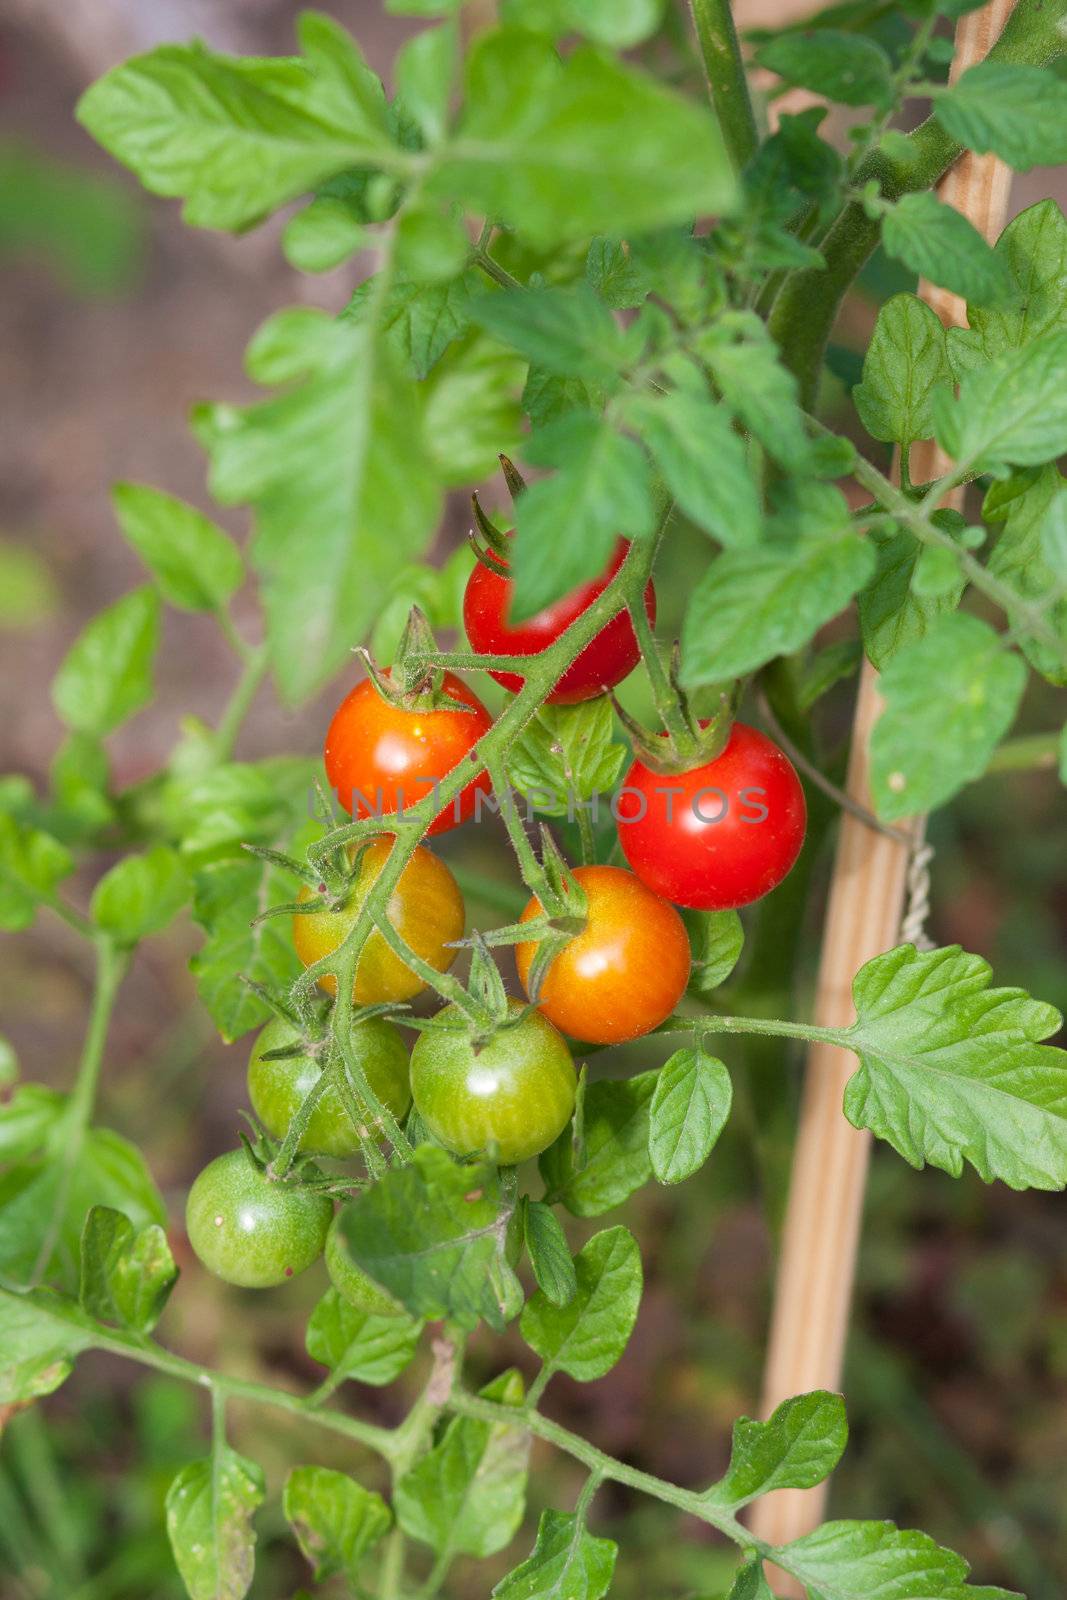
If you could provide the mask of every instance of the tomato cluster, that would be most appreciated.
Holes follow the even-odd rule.
[[[403,1310],[352,1258],[325,1179],[306,1164],[312,1156],[347,1160],[414,1109],[428,1134],[460,1158],[482,1152],[508,1166],[544,1151],[564,1131],[574,1112],[577,1078],[568,1038],[608,1046],[646,1035],[672,1015],[686,991],[691,961],[687,929],[675,906],[716,910],[745,905],[772,890],[792,868],[805,836],[805,795],[784,752],[759,731],[735,721],[713,755],[676,772],[651,751],[635,759],[615,800],[619,844],[630,869],[609,865],[578,866],[556,886],[581,928],[537,965],[546,909],[533,897],[521,916],[539,935],[515,946],[518,974],[531,1004],[511,1000],[487,1028],[475,1027],[465,1008],[448,1004],[420,1031],[410,1058],[401,1032],[379,1010],[409,1001],[452,965],[466,924],[462,892],[446,864],[420,844],[405,863],[351,970],[353,1022],[344,1052],[331,1058],[329,1038],[315,1040],[287,1016],[269,1022],[255,1042],[248,1065],[248,1099],[268,1142],[221,1156],[202,1171],[190,1191],[187,1220],[191,1245],[207,1266],[232,1283],[252,1288],[281,1283],[323,1254],[336,1291],[366,1315],[403,1316]],[[378,671],[350,691],[331,720],[324,751],[327,776],[341,804],[355,817],[400,818],[467,763],[472,775],[424,831],[437,836],[473,815],[490,782],[476,752],[493,719],[476,695],[453,673],[440,674],[409,692]],[[389,859],[395,842],[384,834],[350,850],[346,871],[301,886],[291,926],[295,952],[323,991],[336,997],[338,978],[328,959],[343,947]],[[478,654],[536,656],[593,604],[627,557],[622,540],[600,577],[524,623],[509,621],[512,586],[504,556],[476,565],[467,584],[463,617]],[[547,696],[557,704],[574,704],[612,689],[636,666],[640,651],[631,618],[621,611],[581,651]],[[297,1168],[276,1174],[271,1155],[287,1137]],[[507,690],[521,690],[522,676],[494,668],[492,674]],[[650,623],[656,616],[652,583],[643,598]]]

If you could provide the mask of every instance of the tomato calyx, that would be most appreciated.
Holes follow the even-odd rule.
[[[502,531],[484,511],[477,493],[472,494],[472,506],[479,539],[472,528],[469,537],[476,559],[487,569],[504,578],[510,577],[510,564],[508,558],[508,542],[511,534]],[[501,453],[498,457],[505,482],[514,505],[526,488],[525,480],[509,457]]]
[[[381,698],[394,708],[408,712],[450,711],[470,715],[470,705],[452,697],[443,688],[445,670],[432,659],[438,654],[438,645],[427,617],[420,607],[412,605],[392,665],[382,668],[364,646],[357,647],[355,653],[360,659],[372,684]]]
[[[737,714],[740,686],[736,684],[720,692],[718,708],[707,718],[697,717],[685,692],[677,683],[676,652],[670,668],[670,684],[681,713],[681,725],[665,726],[663,731],[651,732],[638,723],[612,695],[614,709],[630,738],[635,754],[650,770],[662,775],[676,775],[694,770],[715,760],[726,747]]]

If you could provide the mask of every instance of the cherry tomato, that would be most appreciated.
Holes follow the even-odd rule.
[[[343,1234],[338,1227],[342,1218],[339,1212],[330,1227],[325,1244],[324,1259],[332,1283],[344,1300],[365,1314],[377,1316],[406,1317],[407,1311],[355,1263],[349,1251]]]
[[[344,699],[334,715],[326,736],[324,755],[327,778],[341,805],[356,818],[408,812],[462,761],[492,724],[490,714],[474,693],[455,674],[443,674],[442,692],[470,707],[469,712],[443,710],[415,711],[391,705],[378,691],[370,679],[363,679]],[[486,772],[474,776],[455,801],[444,807],[429,829],[430,834],[443,833],[469,818],[474,812],[478,792],[488,792],[491,786]]]
[[[617,1044],[647,1034],[673,1012],[686,988],[692,963],[686,927],[675,908],[656,896],[634,874],[612,866],[578,867],[572,875],[587,896],[587,925],[553,961],[543,980],[538,1009],[563,1033],[596,1044]],[[538,946],[535,941],[517,946],[516,957],[520,978],[529,995],[529,974]],[[541,914],[540,902],[534,897],[523,912],[523,922]]]
[[[452,1152],[465,1157],[495,1144],[500,1163],[513,1166],[541,1152],[558,1137],[574,1112],[576,1075],[570,1051],[558,1031],[539,1013],[532,1012],[477,1043],[463,1025],[464,1019],[455,1006],[446,1006],[438,1015],[444,1026],[421,1032],[411,1056],[412,1090],[417,1111],[432,1134]]]
[[[630,546],[620,538],[611,561],[601,577],[584,584],[523,623],[510,624],[508,619],[514,582],[478,561],[468,579],[464,599],[464,626],[473,650],[485,654],[538,654],[551,644],[597,599],[621,565]],[[638,663],[640,652],[630,616],[624,610],[607,623],[567,670],[546,699],[556,704],[571,704],[592,698],[619,684]],[[516,692],[524,682],[518,674],[494,671],[491,675],[506,688]],[[651,579],[645,591],[645,608],[651,624],[656,620],[656,595]]]
[[[245,1287],[269,1287],[283,1282],[308,1268],[322,1252],[334,1210],[330,1199],[300,1184],[293,1176],[278,1181],[267,1177],[243,1148],[217,1157],[196,1177],[187,1199],[186,1222],[190,1245],[206,1267],[225,1282]]]
[[[465,908],[461,892],[449,868],[427,849],[419,846],[406,866],[388,901],[387,918],[417,955],[442,973],[451,966],[458,952],[448,946],[462,937],[465,925]],[[345,940],[392,848],[392,838],[374,839],[360,857],[359,875],[345,903],[335,907],[324,893],[321,911],[293,915],[293,940],[297,955],[306,968],[336,950]],[[374,930],[365,945],[356,968],[353,990],[356,1005],[407,1001],[426,986]],[[319,980],[321,989],[336,994],[336,977],[329,973]],[[304,885],[297,898],[304,902],[318,898],[317,891]]]
[[[300,1041],[300,1031],[280,1018],[274,1018],[262,1029],[255,1042],[248,1064],[247,1085],[251,1106],[264,1129],[276,1139],[284,1139],[290,1123],[318,1079],[322,1067],[308,1054],[265,1060],[266,1053]],[[397,1028],[381,1017],[372,1017],[354,1026],[351,1045],[373,1091],[399,1122],[410,1107],[408,1051]],[[298,1148],[340,1158],[356,1154],[361,1149],[358,1134],[336,1088],[331,1084],[325,1089],[314,1108]]]
[[[724,750],[712,761],[683,774],[656,774],[638,759],[630,769],[616,801],[619,840],[630,867],[654,893],[685,907],[708,910],[736,908],[755,901],[776,887],[792,869],[803,843],[806,825],[805,798],[797,772],[782,751],[762,732],[736,721]]]

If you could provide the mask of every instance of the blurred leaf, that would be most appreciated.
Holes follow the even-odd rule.
[[[254,1567],[255,1536],[251,1526],[253,1514],[266,1497],[262,1469],[223,1444],[216,1447],[209,1459],[194,1462],[181,1469],[171,1484],[166,1497],[167,1531],[177,1565],[192,1600],[242,1600],[251,1585]]]
[[[502,15],[504,21],[558,38],[576,32],[596,42],[620,49],[628,49],[644,41],[661,26],[666,0],[503,0]]]
[[[828,27],[804,33],[785,33],[759,48],[756,58],[759,65],[772,71],[787,81],[834,101],[852,106],[870,105],[885,108],[893,102],[892,62],[883,49],[872,39]]]
[[[1010,586],[1023,599],[1041,607],[1045,624],[1057,632],[1064,648],[1057,652],[1048,642],[1028,636],[1025,615],[1016,607],[1008,613],[1020,636],[1020,646],[1033,667],[1058,686],[1067,682],[1067,593],[1054,600],[1057,587],[1063,588],[1065,573],[1055,570],[1049,559],[1050,541],[1054,541],[1067,513],[1067,483],[1056,467],[1050,465],[1031,475],[1015,474],[1004,488],[1016,491],[1004,509],[1004,526],[993,547],[988,560],[988,570]]]
[[[728,1119],[732,1102],[732,1082],[724,1063],[698,1049],[685,1048],[674,1053],[660,1070],[650,1110],[649,1152],[653,1172],[659,1183],[676,1184],[690,1176],[704,1164]]]
[[[1054,165],[1067,161],[1067,84],[1045,67],[987,60],[967,69],[954,84],[935,95],[934,110],[938,121],[952,137],[971,150],[981,153],[993,152],[1017,171],[1027,171],[1037,164]]]
[[[451,342],[465,333],[471,324],[470,308],[475,297],[482,290],[482,280],[476,270],[472,269],[442,284],[423,284],[397,279],[390,284],[378,317],[378,326],[416,378],[425,378]],[[344,320],[359,321],[374,290],[374,279],[369,279],[358,287],[343,315]]]
[[[524,1340],[543,1360],[549,1372],[563,1371],[583,1383],[604,1376],[621,1359],[637,1318],[643,1282],[640,1253],[634,1237],[623,1227],[614,1227],[594,1235],[574,1259],[577,1287],[574,1297],[563,1306],[554,1304],[541,1290],[534,1294],[523,1310],[520,1327]]]
[[[142,264],[145,231],[139,202],[112,178],[55,161],[45,155],[12,143],[0,144],[0,254],[44,262],[70,290],[83,295],[115,295],[129,289]]]
[[[470,483],[493,475],[499,468],[498,454],[518,451],[522,443],[521,418],[517,397],[526,369],[518,356],[491,340],[473,333],[447,350],[420,389],[423,403],[423,425],[431,459],[443,485],[467,488]]]
[[[306,273],[327,272],[338,266],[370,242],[370,237],[364,224],[352,206],[340,197],[325,195],[317,198],[291,218],[287,224],[282,239],[283,251],[290,265]]]
[[[163,1228],[153,1223],[136,1233],[127,1216],[106,1206],[96,1205],[87,1214],[81,1240],[81,1273],[79,1298],[84,1310],[98,1319],[147,1335],[158,1321],[178,1274]]]
[[[318,1583],[342,1573],[351,1585],[358,1585],[363,1559],[391,1526],[392,1514],[380,1495],[367,1490],[345,1473],[317,1466],[297,1466],[288,1473],[283,1494],[283,1509]]]
[[[783,1488],[810,1488],[823,1481],[834,1470],[844,1451],[849,1435],[842,1396],[822,1391],[816,1391],[783,1401],[765,1423],[742,1417],[734,1424],[730,1463],[726,1475],[706,1492],[704,1498],[733,1512],[764,1493]]]
[[[60,598],[48,565],[41,555],[31,547],[4,540],[0,542],[0,629],[14,632],[30,629],[57,611]]]
[[[93,1345],[93,1332],[77,1305],[45,1289],[39,1289],[30,1294],[16,1294],[0,1287],[0,1404],[14,1404],[53,1392],[68,1377],[75,1355]]]
[[[113,503],[124,535],[153,573],[164,599],[172,605],[189,610],[222,610],[243,582],[244,568],[240,553],[227,534],[190,505],[150,486],[118,482],[112,489]]]
[[[380,1316],[359,1311],[331,1287],[317,1304],[308,1322],[306,1341],[307,1353],[339,1377],[379,1387],[392,1383],[414,1358],[422,1328],[421,1321],[397,1315]]]
[[[855,1126],[869,1128],[919,1169],[927,1162],[958,1177],[967,1159],[985,1182],[1001,1179],[1012,1188],[1061,1189],[1067,1182],[1067,1052],[1040,1043],[1057,1032],[1063,1020],[1054,1007],[1034,1000],[1019,988],[989,989],[991,970],[985,961],[954,946],[922,953],[905,944],[861,967],[852,985],[858,1019],[847,1032],[847,1045],[859,1055],[862,1064],[845,1089],[845,1113]]]
[[[50,896],[60,881],[74,870],[74,861],[67,849],[49,834],[21,823],[5,811],[0,811],[0,927],[8,931],[18,931],[32,925],[40,900]]]
[[[611,1584],[618,1548],[613,1541],[591,1536],[578,1516],[547,1510],[541,1514],[535,1547],[529,1558],[498,1583],[492,1592],[494,1600],[582,1600],[603,1600]]]
[[[201,949],[190,961],[200,997],[227,1043],[269,1019],[269,1007],[240,979],[245,976],[271,989],[284,990],[300,971],[285,918],[270,918],[251,926],[266,906],[292,898],[292,881],[261,859],[246,857],[202,867],[195,876],[193,915],[208,935]]]
[[[447,130],[451,97],[458,60],[459,35],[454,21],[417,33],[402,46],[396,57],[394,71],[397,94],[407,114],[414,118],[426,140],[433,145],[441,141]]]
[[[158,844],[143,855],[130,855],[120,860],[96,885],[91,902],[91,919],[122,946],[133,946],[142,939],[165,928],[189,900],[190,880],[185,866],[174,850]]]
[[[474,319],[497,338],[513,347],[531,363],[558,376],[609,379],[618,375],[627,359],[627,340],[608,309],[585,282],[564,287],[525,288],[481,295],[472,306]]]
[[[147,587],[132,591],[92,619],[69,650],[52,683],[52,698],[63,723],[77,731],[104,737],[146,705],[154,697],[153,668],[158,641],[160,604],[156,590]]]

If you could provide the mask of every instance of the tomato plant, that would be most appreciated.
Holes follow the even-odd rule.
[[[685,990],[691,967],[690,946],[685,926],[677,912],[630,873],[611,866],[578,867],[572,876],[586,898],[585,926],[551,962],[536,998],[541,1012],[563,1033],[597,1044],[618,1044],[650,1032],[674,1012]],[[521,944],[515,949],[519,974],[528,994],[537,945]],[[521,920],[528,922],[544,910],[536,897],[528,903]]]
[[[190,1189],[185,1216],[189,1242],[206,1267],[226,1282],[245,1287],[261,1288],[277,1285],[306,1270],[323,1251],[332,1214],[331,1201],[295,1181],[277,1181],[256,1165],[243,1148],[220,1156],[203,1169]]]
[[[488,655],[536,655],[556,639],[601,594],[622,565],[628,546],[620,539],[603,574],[584,583],[521,623],[509,619],[515,587],[500,556],[475,563],[467,583],[463,601],[463,623],[469,642],[478,653]],[[611,619],[579,654],[545,698],[552,704],[573,704],[589,699],[617,686],[637,665],[641,655],[630,616],[621,612]],[[516,692],[524,682],[519,674],[492,669],[491,676],[508,689]],[[647,619],[654,624],[656,613],[655,588],[649,579],[644,598]]]
[[[346,696],[332,718],[325,741],[324,758],[327,779],[344,809],[354,816],[384,816],[411,809],[471,753],[474,745],[492,724],[488,711],[471,691],[455,674],[445,674],[440,693],[470,710],[418,709],[388,702],[369,679],[362,680]],[[471,817],[478,793],[490,787],[484,773],[479,773],[465,786],[456,800],[436,817],[426,832],[431,835],[442,833]]]
[[[46,1082],[26,1082],[0,1040],[0,1404],[16,1446],[0,1464],[0,1563],[15,1552],[12,1594],[170,1595],[176,1579],[152,1566],[162,1524],[190,1600],[336,1584],[375,1600],[599,1600],[616,1593],[767,1600],[774,1586],[834,1600],[1007,1600],[1018,1584],[1044,1600],[1067,1582],[1053,1511],[1035,1516],[1029,1477],[1007,1487],[1004,1404],[1056,1416],[1058,1282],[1048,1269],[1047,1318],[1016,1315],[1061,1223],[1041,1194],[1067,1188],[1067,1054],[1052,1043],[1061,1014],[1025,986],[1059,972],[1021,940],[1001,945],[1005,975],[951,941],[978,900],[957,895],[972,806],[990,809],[1020,871],[1051,880],[1058,852],[1038,835],[1066,766],[1067,220],[1049,198],[997,228],[993,157],[1042,172],[1067,154],[1067,0],[1019,0],[1001,22],[956,0],[766,16],[741,44],[726,1],[509,0],[495,7],[399,0],[384,7],[404,36],[386,87],[340,22],[309,12],[285,56],[166,42],[110,69],[78,102],[81,125],[192,226],[238,234],[286,212],[280,247],[296,272],[349,274],[350,302],[338,316],[303,292],[252,334],[245,365],[259,397],[197,405],[192,420],[213,500],[251,515],[247,543],[197,507],[143,483],[116,484],[114,513],[146,579],[84,624],[50,686],[60,748],[0,782],[0,926],[29,939],[4,1001],[29,999]],[[153,1524],[133,1537],[85,1485],[60,1486],[46,1449],[114,1394],[127,1469],[142,1422],[187,1388],[192,1410],[146,1465],[153,1491],[113,1495]],[[870,1136],[883,1146],[851,1400],[859,1448],[834,1489],[845,1520],[820,1521],[849,1434],[839,1383]],[[69,1080],[56,1033],[85,977],[85,1030]],[[774,1297],[763,1415],[726,1425],[738,1395],[759,1404],[758,1343]],[[209,722],[208,635],[234,665],[222,710]],[[850,1515],[887,1493],[891,1513],[928,1516],[936,1536]],[[313,710],[356,651],[362,674],[328,722]],[[559,1377],[607,1384],[597,1405],[544,1391]],[[481,509],[502,467],[515,527]],[[960,1376],[950,1405],[922,1388],[930,1365]],[[1016,1274],[997,1302],[984,1275],[1000,1249]],[[125,1547],[84,1558],[78,1541],[97,1524]],[[475,564],[454,512],[474,484]],[[178,1280],[191,1248],[218,1282]],[[51,925],[63,989],[41,977]],[[982,1393],[981,1428],[962,1426],[967,1390]],[[116,1370],[165,1381],[128,1395]],[[168,1012],[195,985],[197,1021]],[[279,1289],[253,1305],[226,1286]],[[234,1055],[210,1059],[207,1021]],[[1042,1405],[1016,1401],[1040,1371]],[[162,747],[181,688],[180,735]]]
[[[735,721],[722,751],[712,760],[679,773],[659,773],[639,759],[628,769],[618,803],[619,839],[624,855],[638,877],[655,893],[682,906],[705,910],[723,910],[748,905],[777,887],[796,862],[805,837],[806,809],[803,787],[790,761],[770,738],[750,726]]]
[[[464,900],[449,868],[427,849],[420,847],[406,864],[383,909],[383,916],[419,959],[440,973],[447,971],[455,958],[454,942],[463,936],[465,921]],[[299,892],[298,905],[316,907],[293,916],[293,947],[306,968],[332,957],[344,946],[389,858],[392,846],[389,839],[375,839],[359,852],[354,875],[335,896],[326,883],[313,889],[305,884]],[[388,942],[385,933],[371,932],[356,965],[352,993],[358,1005],[406,1001],[426,987],[424,981]],[[317,981],[326,992],[337,993],[337,975],[328,971]]]

